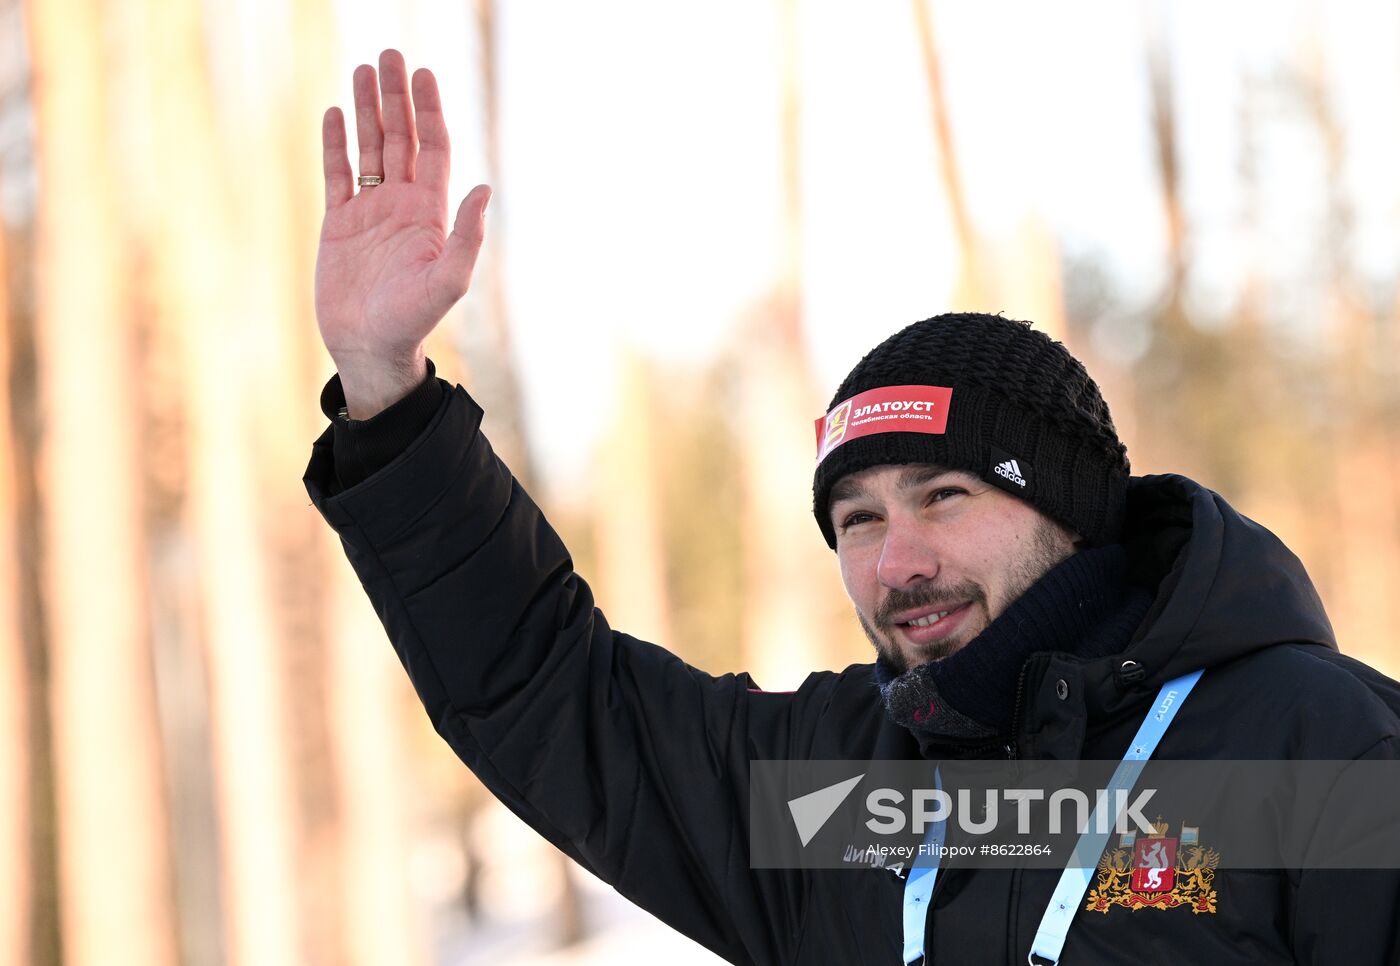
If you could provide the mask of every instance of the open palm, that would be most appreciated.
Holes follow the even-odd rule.
[[[381,53],[378,85],[373,67],[362,65],[353,74],[360,177],[381,176],[384,183],[355,188],[342,113],[337,107],[327,110],[323,122],[323,136],[326,207],[316,265],[315,308],[322,337],[345,382],[378,367],[402,367],[420,353],[423,341],[468,287],[484,233],[484,214],[491,190],[479,184],[460,204],[451,233],[446,223],[450,149],[436,82],[430,71],[421,68],[413,75],[411,100],[404,58],[395,50]]]

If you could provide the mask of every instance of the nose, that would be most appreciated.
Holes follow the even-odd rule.
[[[938,554],[929,529],[913,521],[903,521],[893,517],[887,523],[877,569],[877,573],[880,583],[888,588],[901,590],[936,578],[939,569]]]

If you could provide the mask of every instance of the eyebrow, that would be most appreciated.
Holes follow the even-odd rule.
[[[896,484],[901,490],[917,487],[939,477],[955,471],[949,468],[935,464],[915,464],[909,466],[901,472]],[[868,489],[853,474],[840,480],[833,486],[829,499],[829,504],[833,505],[843,500],[857,499],[868,496]]]

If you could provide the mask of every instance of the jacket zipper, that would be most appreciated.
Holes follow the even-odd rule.
[[[1006,744],[1004,749],[1008,759],[1017,759],[1016,741],[1022,730],[1024,708],[1023,707],[1027,674],[1030,661],[1027,661],[1022,667],[1019,675],[1013,714],[1012,734],[1011,741]]]

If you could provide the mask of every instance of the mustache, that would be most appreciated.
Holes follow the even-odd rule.
[[[924,583],[910,590],[891,590],[875,611],[873,620],[877,627],[888,629],[894,626],[893,618],[895,614],[917,608],[932,607],[940,610],[967,602],[985,603],[985,591],[978,584],[968,582],[953,584]]]

